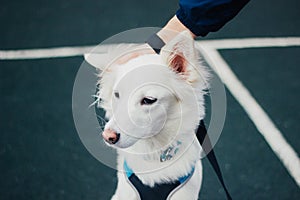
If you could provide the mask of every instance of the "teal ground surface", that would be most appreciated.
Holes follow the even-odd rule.
[[[102,164],[91,156],[82,144],[77,134],[72,117],[72,90],[76,74],[83,60],[82,56],[71,58],[7,61],[0,60],[0,200],[50,199],[63,200],[95,199],[104,200],[111,198],[116,186],[116,172]],[[94,45],[115,34],[129,29],[147,26],[162,26],[177,10],[177,1],[105,1],[99,0],[75,1],[52,1],[44,2],[31,0],[25,1],[12,1],[2,0],[0,10],[0,49],[27,49],[68,46]],[[227,115],[224,130],[215,148],[225,179],[234,199],[300,199],[300,190],[237,101],[227,92]],[[290,48],[261,48],[237,50],[225,50],[219,51],[236,74],[268,114],[297,153],[300,154],[300,113],[299,94],[300,84],[299,77],[300,47]],[[259,0],[252,0],[238,16],[217,33],[213,33],[203,39],[300,36],[300,21],[299,14],[300,4],[298,0],[275,1]],[[218,181],[208,162],[204,158],[204,180],[199,199],[224,199],[224,194]]]

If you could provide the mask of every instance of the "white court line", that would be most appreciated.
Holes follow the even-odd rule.
[[[223,49],[233,49],[252,48],[273,47],[283,47],[300,46],[300,37],[278,37],[276,38],[247,38],[231,39],[211,40],[198,41],[199,44],[203,44],[207,47],[209,47],[220,50]]]
[[[12,60],[31,59],[40,59],[51,58],[68,57],[81,56],[85,53],[89,52],[96,46],[94,45],[92,46],[72,47],[62,47],[54,48],[34,49],[14,50],[0,50],[0,60]]]
[[[231,49],[248,48],[252,48],[273,47],[300,46],[300,37],[283,37],[281,38],[258,38],[236,39],[230,39],[208,40],[201,40],[197,42],[206,46],[211,47],[215,49]],[[52,58],[67,57],[80,56],[91,51],[97,45],[90,45],[92,46],[66,47],[53,48],[35,49],[13,50],[0,50],[0,60],[8,60],[31,59],[37,59]],[[97,51],[105,53],[107,49],[108,45],[97,46]]]
[[[199,45],[200,50],[208,63],[214,70],[235,98],[239,102],[264,138],[274,152],[282,162],[287,169],[290,174],[300,188],[300,160],[297,154],[294,150],[285,139],[282,134],[272,121],[267,114],[257,102],[254,98],[246,88],[239,80],[233,72],[217,50],[211,47],[205,45],[201,46]]]
[[[287,37],[283,38],[258,38],[236,39],[206,40],[196,42],[202,45],[200,48],[208,63],[212,66],[229,90],[245,110],[259,131],[263,136],[272,149],[282,162],[299,187],[300,187],[300,161],[297,154],[284,138],[282,134],[274,124],[269,117],[235,75],[227,64],[217,50],[220,49],[234,49],[251,48],[300,46],[300,37]],[[96,46],[74,47],[48,48],[46,49],[22,50],[0,50],[0,60],[36,59],[65,57],[80,56],[88,52]],[[98,53],[105,53],[107,49],[107,46],[97,46]]]

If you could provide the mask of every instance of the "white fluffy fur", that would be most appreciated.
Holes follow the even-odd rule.
[[[198,199],[198,195],[202,180],[202,167],[199,157],[202,150],[195,136],[194,132],[200,119],[203,119],[205,112],[203,97],[207,88],[208,72],[206,68],[202,66],[194,47],[194,42],[189,33],[183,32],[175,38],[163,48],[160,55],[150,54],[139,56],[123,64],[112,64],[107,67],[98,63],[96,67],[101,69],[99,84],[101,85],[100,91],[98,95],[101,100],[100,106],[106,110],[109,121],[106,125],[105,129],[110,129],[120,133],[120,139],[115,145],[109,145],[118,150],[118,184],[116,192],[112,199],[117,200],[129,200],[137,199],[136,194],[132,188],[126,180],[123,168],[124,159],[144,184],[152,186],[156,183],[163,183],[177,180],[180,177],[187,175],[195,167],[194,173],[191,179],[179,190],[171,197],[172,200],[193,199]],[[142,122],[147,121],[147,116],[143,114],[150,112],[148,107],[147,109],[136,103],[144,96],[153,96],[158,99],[159,104],[166,109],[162,112],[156,104],[150,106],[151,110],[153,125],[157,124],[160,118],[156,119],[155,116],[161,116],[166,113],[164,127],[155,135],[147,137],[151,130],[146,127],[144,138],[139,138],[143,133],[136,131],[136,127],[126,127],[126,131],[122,131],[116,122],[116,115],[123,114],[113,107],[115,101],[122,103],[122,96],[126,90],[122,90],[117,84],[125,75],[145,64],[152,65],[156,65],[161,67],[159,76],[164,77],[161,83],[166,85],[170,90],[168,91],[156,86],[149,86],[141,87],[138,91],[126,104],[130,113],[134,120]],[[159,159],[161,152],[169,146],[175,145],[178,140],[182,143],[178,152],[170,161],[160,162]],[[183,58],[187,69],[183,72],[174,71],[172,59],[179,55]],[[132,45],[130,48],[125,45],[117,47],[117,50],[111,53],[115,57],[127,50],[132,50]],[[116,89],[120,92],[120,99],[114,100],[113,94]],[[147,76],[146,72],[140,76]],[[90,58],[94,63],[95,58]],[[172,96],[168,93],[172,90]],[[85,58],[89,61],[89,57]]]

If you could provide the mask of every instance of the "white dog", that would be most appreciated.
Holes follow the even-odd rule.
[[[110,146],[117,149],[118,155],[118,183],[116,191],[112,199],[117,200],[155,199],[188,200],[198,199],[202,178],[202,168],[200,157],[202,150],[195,136],[195,130],[200,120],[204,118],[205,111],[204,104],[204,95],[207,88],[208,71],[201,63],[194,46],[194,41],[188,32],[182,32],[171,41],[163,47],[160,54],[147,54],[136,56],[125,63],[117,62],[118,58],[112,58],[117,60],[108,66],[100,65],[101,61],[97,61],[96,67],[101,69],[100,79],[99,104],[106,112],[106,116],[109,120],[102,134],[104,141]],[[111,55],[119,55],[125,52],[122,44]],[[126,48],[127,52],[134,54],[135,48]],[[98,57],[86,56],[87,62]]]

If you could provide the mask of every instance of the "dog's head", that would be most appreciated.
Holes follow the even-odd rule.
[[[207,87],[208,71],[201,63],[194,46],[194,41],[188,32],[182,32],[171,41],[163,47],[160,54],[139,54],[140,49],[135,46],[119,46],[109,54],[110,58],[103,63],[96,54],[87,55],[86,60],[100,69],[99,81],[100,89],[98,93],[98,105],[106,110],[106,116],[109,120],[102,134],[105,142],[111,146],[118,148],[125,148],[137,145],[146,149],[149,145],[153,147],[163,147],[182,134],[189,134],[193,135],[196,127],[200,119],[204,118],[203,96]],[[129,54],[132,58],[125,62],[121,60]]]

